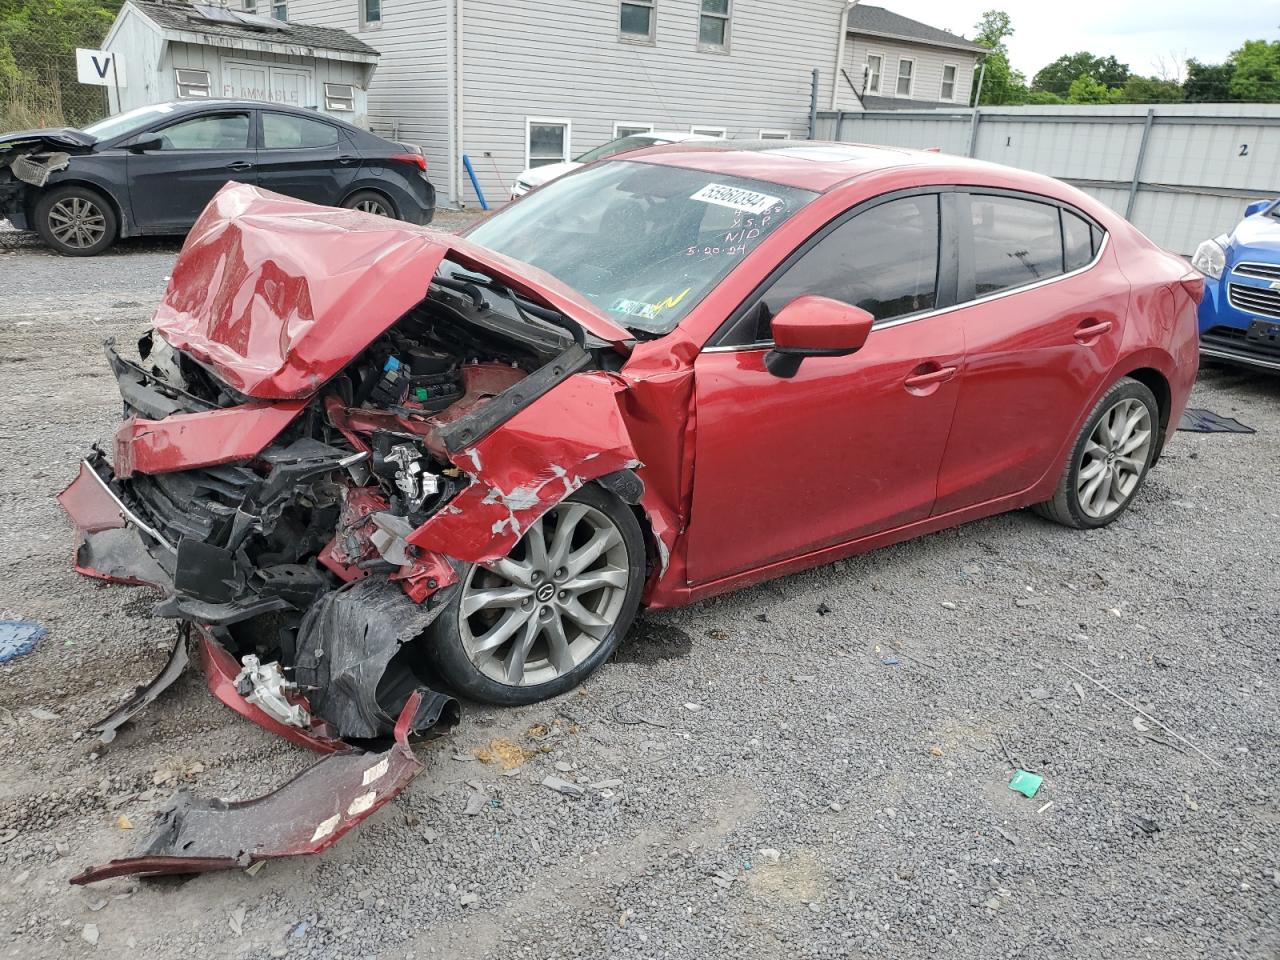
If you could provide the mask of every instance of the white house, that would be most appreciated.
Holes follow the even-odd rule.
[[[368,88],[380,55],[377,50],[341,29],[313,26],[209,5],[157,0],[125,0],[103,44],[104,49],[116,55],[126,83],[107,92],[114,112],[171,99],[225,97],[259,99],[320,110],[357,125],[367,126]]]

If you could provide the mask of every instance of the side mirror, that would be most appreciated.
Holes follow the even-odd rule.
[[[1246,208],[1245,215],[1247,217],[1260,213],[1268,209],[1278,201],[1275,199],[1255,201]]]
[[[150,136],[135,141],[129,144],[127,148],[131,153],[143,153],[150,150],[157,150],[162,148],[162,138],[159,136]]]
[[[874,319],[870,313],[860,308],[829,298],[817,295],[803,295],[788,303],[773,319],[771,325],[775,348],[765,356],[765,367],[775,376],[786,379],[793,377],[805,357],[837,357],[852,354],[864,345],[871,331]]]

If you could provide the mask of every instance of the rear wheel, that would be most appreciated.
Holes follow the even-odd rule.
[[[78,185],[67,185],[44,192],[36,202],[34,213],[34,226],[45,243],[58,252],[70,256],[92,256],[105,251],[117,238],[118,220],[110,203],[97,191]]]
[[[378,192],[370,190],[362,190],[353,194],[343,202],[343,207],[393,219],[397,219],[397,213],[390,200]]]
[[[1144,480],[1156,453],[1159,436],[1159,408],[1153,392],[1142,383],[1127,377],[1117,382],[1098,403],[1086,421],[1065,465],[1063,476],[1053,498],[1035,508],[1042,515],[1065,525],[1081,529],[1099,528],[1113,522],[1128,508]]]
[[[560,503],[529,528],[509,556],[492,563],[471,565],[464,574],[459,592],[431,627],[423,654],[458,691],[474,699],[502,705],[529,704],[572,689],[610,657],[630,627],[639,604],[645,570],[645,549],[639,525],[632,511],[614,495],[590,485]]]

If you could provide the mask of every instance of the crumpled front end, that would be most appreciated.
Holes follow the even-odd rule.
[[[136,358],[106,345],[126,411],[109,452],[94,448],[59,499],[77,528],[76,568],[90,577],[158,587],[165,594],[155,613],[181,623],[199,650],[176,649],[162,674],[94,728],[104,740],[156,697],[197,653],[213,693],[236,712],[310,750],[346,755],[352,742],[423,733],[456,720],[457,706],[422,656],[432,627],[470,566],[502,559],[541,516],[586,483],[599,480],[635,502],[644,490],[622,412],[617,342],[597,338],[561,309],[562,298],[519,294],[512,278],[432,255],[420,298],[408,304],[361,295],[362,312],[349,322],[362,333],[329,329],[322,350],[344,342],[351,351],[342,364],[296,368],[293,354],[267,351],[278,376],[295,377],[287,396],[248,396],[247,382],[270,394],[250,363],[228,376],[229,351],[219,358],[174,346],[161,323],[139,341]],[[286,341],[297,314],[253,299],[278,280],[300,302],[321,303],[328,278],[320,268],[282,278],[262,234],[271,217],[251,210],[252,231],[204,223],[227,243],[220,289],[204,301],[214,314],[253,301],[253,338]],[[198,821],[238,822],[228,810],[190,803],[171,811],[180,832]],[[320,265],[343,236],[326,228],[312,258]],[[184,320],[188,330],[218,328],[193,307]],[[190,273],[190,241],[175,267],[175,279]],[[171,288],[167,303],[184,299]]]

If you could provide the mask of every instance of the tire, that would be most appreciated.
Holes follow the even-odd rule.
[[[1091,411],[1064,465],[1063,474],[1053,498],[1032,508],[1040,515],[1066,526],[1078,529],[1096,529],[1112,523],[1128,509],[1144,481],[1156,454],[1160,440],[1160,412],[1155,396],[1147,386],[1126,376],[1110,388]]]
[[[456,691],[474,700],[505,706],[524,705],[561,694],[578,685],[611,656],[633,623],[646,575],[646,552],[640,526],[633,512],[619,498],[595,485],[587,485],[552,509],[529,530],[507,558],[494,564],[468,566],[458,591],[428,631],[422,656]],[[583,545],[597,542],[603,545],[579,573],[562,574],[553,564],[575,557],[587,560]],[[538,562],[534,538],[541,538],[546,560]],[[573,591],[573,582],[600,583]],[[563,550],[557,533],[566,530]],[[521,662],[518,645],[527,652]],[[552,645],[557,634],[564,642]]]
[[[104,195],[89,187],[73,184],[51,189],[41,194],[34,207],[34,226],[43,241],[58,253],[68,256],[92,256],[102,253],[116,241],[119,224],[113,206]]]
[[[398,214],[393,204],[385,195],[373,190],[358,190],[343,201],[342,206],[348,209],[353,209],[393,219],[399,219]]]

